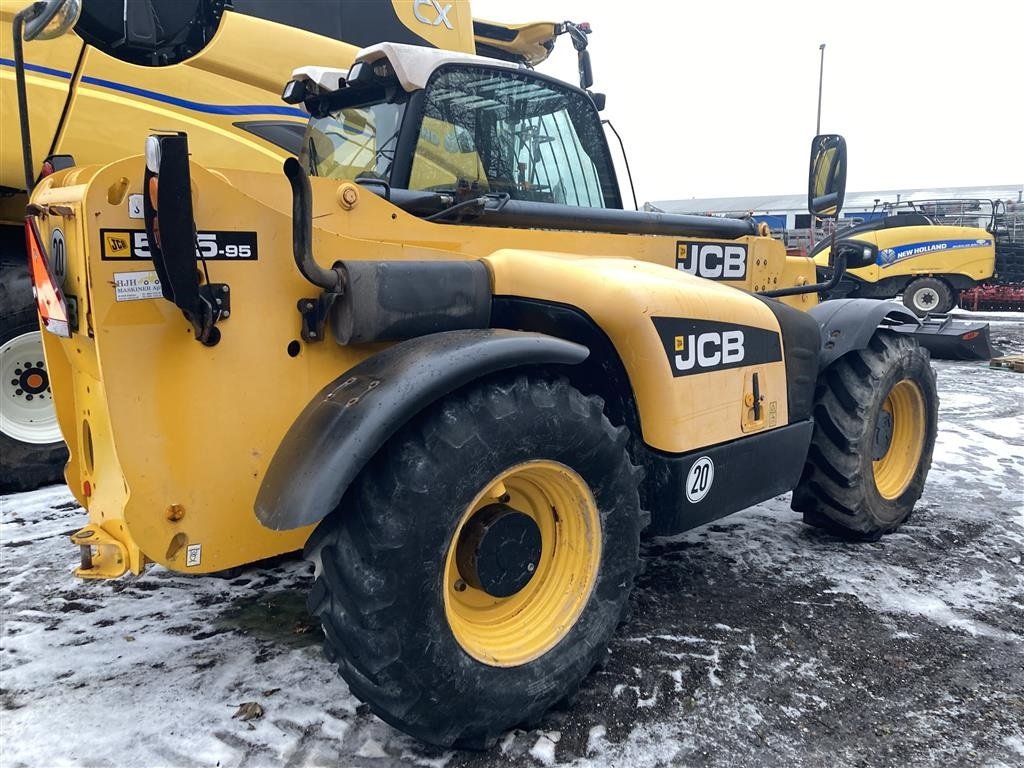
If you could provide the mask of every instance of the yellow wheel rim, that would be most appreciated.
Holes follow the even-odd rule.
[[[538,658],[555,646],[577,621],[588,600],[596,580],[601,554],[601,537],[598,507],[586,482],[572,469],[556,461],[535,460],[516,465],[499,474],[477,495],[460,520],[449,546],[444,571],[443,595],[447,621],[457,641],[469,655],[486,664],[501,667],[517,666]],[[498,501],[533,519],[540,531],[540,554],[531,578],[519,591],[508,597],[495,597],[468,584],[460,572],[455,552],[466,525],[478,511]]]
[[[907,378],[897,383],[887,396],[880,419],[887,419],[891,424],[891,436],[884,454],[873,461],[873,472],[877,490],[882,497],[889,500],[897,499],[906,489],[917,471],[923,449],[926,426],[924,398],[919,387]]]

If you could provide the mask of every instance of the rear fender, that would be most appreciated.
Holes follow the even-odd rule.
[[[275,530],[288,530],[319,522],[337,506],[351,483],[370,459],[398,429],[431,403],[478,378],[500,371],[529,365],[576,364],[588,358],[587,347],[543,334],[491,329],[450,331],[419,337],[394,345],[356,365],[323,388],[304,409],[288,431],[270,463],[255,501],[255,512],[262,525]]]
[[[890,324],[912,324],[915,328],[921,322],[911,311],[895,303],[868,299],[836,299],[819,304],[809,310],[809,314],[818,322],[821,334],[822,347],[817,370],[822,371],[833,362],[849,352],[866,348],[872,336],[880,325],[886,322]]]

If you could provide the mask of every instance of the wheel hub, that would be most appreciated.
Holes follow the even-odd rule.
[[[926,414],[924,397],[921,388],[909,378],[897,382],[891,389],[878,414],[871,448],[873,472],[877,491],[883,499],[892,500],[898,499],[911,483],[918,469],[925,443]]]
[[[876,421],[872,449],[872,460],[877,461],[884,457],[888,451],[892,442],[893,430],[893,418],[891,413],[886,410],[881,410]]]
[[[49,387],[48,377],[43,363],[39,362],[34,363],[24,362],[24,368],[15,368],[16,379],[12,379],[11,384],[16,388],[15,395],[25,397],[28,401],[45,392]]]
[[[938,303],[938,296],[937,292],[929,288],[925,288],[918,291],[915,298],[915,302],[920,309],[925,310],[934,308]]]
[[[0,432],[16,441],[33,444],[49,444],[62,440],[53,405],[48,373],[42,357],[42,345],[39,331],[30,331],[4,341],[0,349]]]
[[[493,503],[476,512],[463,528],[456,551],[456,560],[460,574],[467,583],[493,597],[503,598],[512,596],[524,588],[534,576],[541,556],[541,530],[533,518],[502,503]]]

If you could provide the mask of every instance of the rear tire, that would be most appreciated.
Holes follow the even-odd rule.
[[[0,396],[0,493],[29,491],[47,484],[64,483],[63,470],[69,455],[56,423],[45,365],[39,366],[44,361],[38,322],[34,308],[18,311],[0,317]]]
[[[923,490],[930,465],[937,431],[938,403],[935,374],[930,365],[928,353],[913,340],[891,332],[877,331],[866,349],[848,353],[826,369],[819,378],[814,407],[815,427],[803,474],[793,493],[792,508],[803,513],[804,522],[850,538],[874,540],[897,529],[910,515]]]
[[[912,280],[904,289],[902,298],[904,305],[920,317],[933,313],[945,313],[954,307],[956,302],[955,295],[950,286],[942,279],[931,277],[923,277]]]
[[[607,656],[607,645],[625,609],[637,570],[640,532],[645,521],[639,507],[638,474],[626,451],[628,430],[610,425],[597,398],[585,396],[565,382],[519,376],[477,383],[436,403],[396,434],[361,473],[335,512],[321,523],[305,547],[317,569],[308,609],[323,622],[325,651],[355,694],[386,722],[428,743],[484,749],[509,728],[538,721],[551,706],[575,692],[586,675]],[[518,550],[529,537],[498,538],[493,561],[483,559],[494,518],[504,508],[533,519],[540,535],[535,562]],[[486,567],[501,561],[505,576],[521,574],[515,585],[492,581],[482,587]]]

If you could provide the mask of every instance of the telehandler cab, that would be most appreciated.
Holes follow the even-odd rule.
[[[154,562],[182,572],[208,573],[303,547],[316,568],[308,608],[323,624],[326,652],[353,691],[388,723],[433,744],[481,747],[519,723],[533,724],[604,659],[638,571],[641,532],[676,534],[788,491],[807,522],[853,538],[875,539],[904,523],[922,492],[936,436],[937,394],[927,354],[886,325],[916,320],[900,306],[854,299],[818,305],[813,261],[793,257],[750,221],[624,211],[595,103],[587,92],[508,62],[386,43],[363,50],[349,71],[308,68],[298,72],[284,94],[311,112],[302,157],[285,161],[286,180],[259,172],[208,170],[190,161],[185,134],[154,134],[143,157],[58,172],[41,181],[31,200],[26,228],[57,409],[72,454],[66,478],[90,520],[71,540],[81,548],[80,577],[115,577]],[[812,145],[808,197],[815,216],[837,216],[843,201],[847,152],[841,136],[817,136]],[[59,282],[47,259],[57,231],[66,250],[66,275]],[[871,255],[835,247],[837,274]],[[133,218],[126,202],[131,194],[144,195],[144,219]]]

